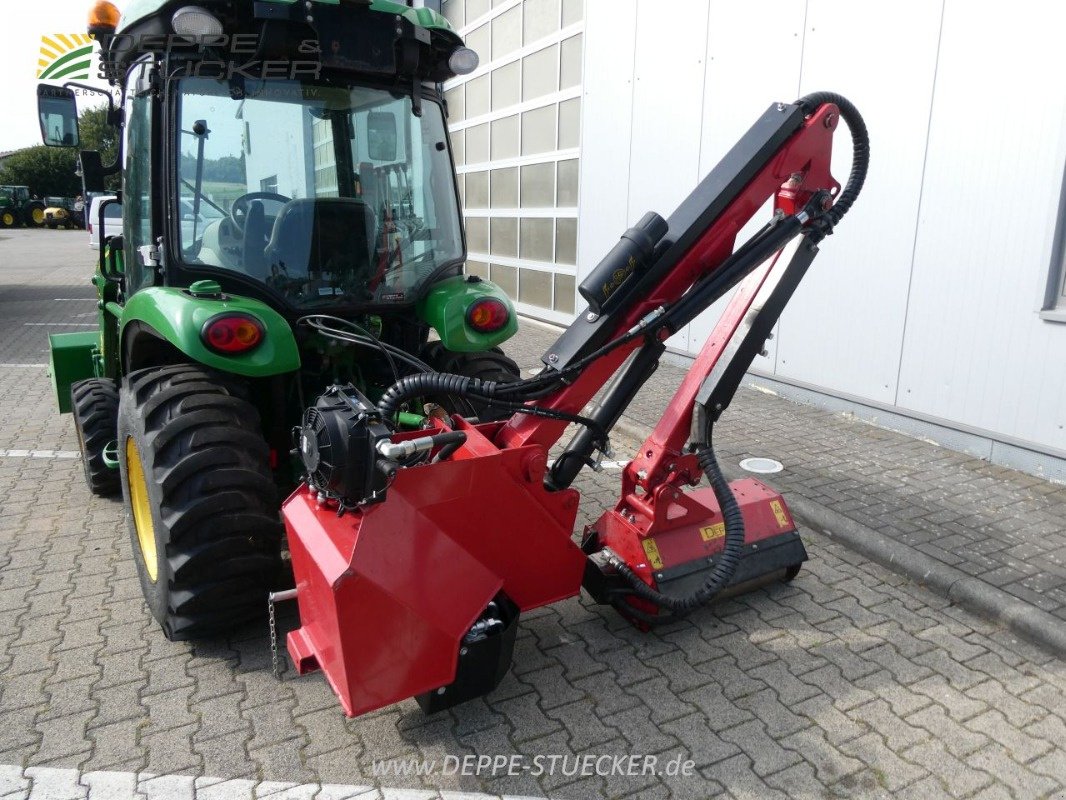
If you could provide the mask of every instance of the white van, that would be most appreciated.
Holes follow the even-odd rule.
[[[86,221],[86,229],[89,235],[89,246],[94,249],[99,249],[100,237],[98,230],[100,204],[107,200],[115,200],[117,196],[103,194],[93,196],[88,207],[88,215]],[[121,235],[122,231],[122,224],[121,203],[112,203],[104,209],[105,218],[103,234],[104,238]]]

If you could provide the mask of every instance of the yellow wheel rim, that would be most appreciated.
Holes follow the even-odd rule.
[[[137,447],[132,437],[127,437],[126,446],[127,477],[130,502],[140,552],[150,579],[154,584],[158,575],[158,558],[149,497],[143,468]]]
[[[9,226],[13,225],[14,221],[14,217],[9,213],[5,213],[2,218],[4,225]]]
[[[43,222],[44,218],[44,211],[38,208],[34,208],[32,212],[32,217],[35,223],[39,224]]]

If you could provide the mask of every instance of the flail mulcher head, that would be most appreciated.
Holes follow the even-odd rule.
[[[726,482],[714,456],[711,433],[826,237],[851,207],[865,180],[869,154],[866,126],[854,106],[838,94],[820,93],[770,107],[668,219],[649,212],[579,286],[588,306],[545,354],[540,375],[504,384],[427,371],[402,377],[375,405],[351,387],[334,387],[308,411],[296,437],[308,480],[284,505],[301,625],[288,635],[288,651],[299,673],[321,669],[350,716],[413,696],[430,712],[489,692],[500,682],[510,663],[519,614],[577,594],[583,585],[595,600],[610,604],[641,628],[658,624],[767,579],[793,577],[807,556],[784,498],[754,479]],[[579,497],[570,486],[580,470],[609,449],[608,433],[659,363],[667,338],[735,288],[731,301],[655,429],[623,471],[620,499],[575,541],[573,535]],[[484,424],[442,411],[429,414],[426,430],[395,433],[392,421],[405,405],[440,396],[463,397],[515,412],[506,421]],[[830,173],[832,140],[842,118],[853,142],[851,174],[843,191]],[[750,240],[738,244],[735,236],[770,198],[775,213]],[[579,430],[549,470],[546,453],[571,423]],[[581,414],[599,389],[605,389],[594,412]],[[710,487],[688,491],[706,477]]]

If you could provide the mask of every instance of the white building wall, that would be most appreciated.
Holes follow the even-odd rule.
[[[1066,6],[1026,0],[1006,6],[986,0],[903,0],[888,5],[844,0],[762,0],[745,4],[724,0],[589,0],[586,10],[579,219],[578,280],[588,273],[617,238],[648,209],[667,215],[770,103],[818,90],[839,91],[857,104],[871,131],[872,159],[868,183],[857,205],[830,240],[784,315],[767,357],[756,360],[755,372],[1056,456],[1066,456],[1066,324],[1041,318],[1066,158],[1066,86],[1057,78],[1061,31],[1066,29]],[[697,352],[719,311],[715,308],[671,342],[681,351]],[[841,129],[833,170],[843,183],[849,167],[846,132]]]
[[[440,9],[480,57],[479,69],[445,84],[451,140],[464,207],[468,251],[467,272],[492,280],[511,296],[521,314],[556,323],[569,322],[576,308],[577,213],[584,0],[446,0]]]
[[[250,130],[251,142],[250,152],[246,152],[246,168],[249,191],[258,191],[261,181],[276,177],[279,193],[288,197],[302,197],[313,182],[309,172],[313,163],[307,152],[312,148],[310,120],[299,103],[286,104],[255,102],[246,102],[243,107],[243,118]]]

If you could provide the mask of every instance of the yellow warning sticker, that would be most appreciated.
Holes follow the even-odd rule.
[[[700,532],[703,541],[708,542],[725,537],[725,527],[724,522],[720,522],[710,526],[701,527]]]
[[[653,538],[647,538],[643,540],[643,547],[650,565],[654,569],[662,569],[664,565],[656,543]]]
[[[788,529],[790,525],[788,517],[782,505],[781,501],[777,500],[772,500],[770,503],[770,507],[780,528],[784,529]]]

